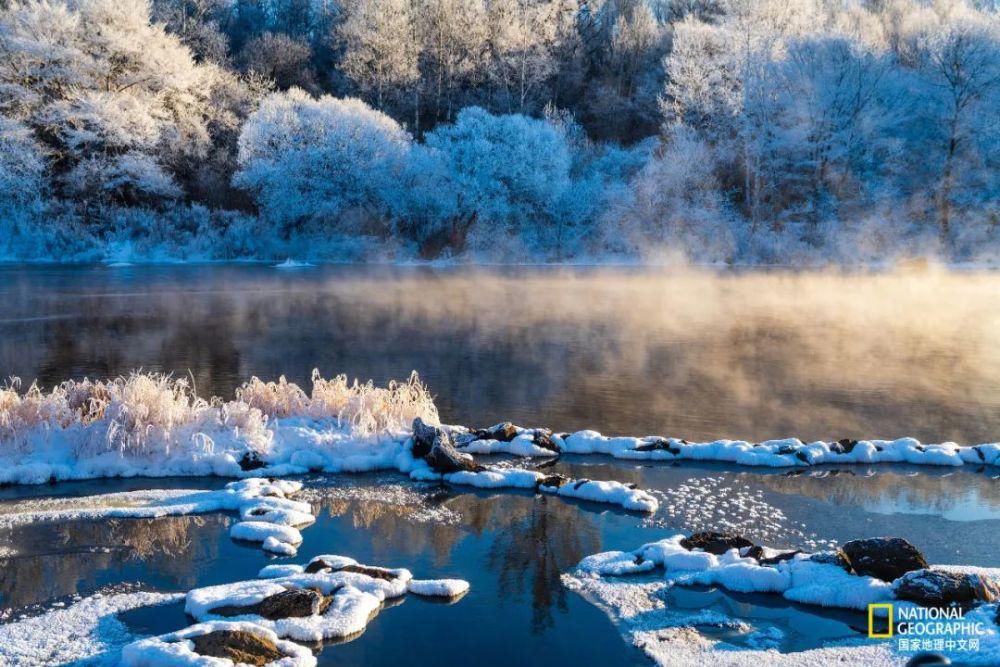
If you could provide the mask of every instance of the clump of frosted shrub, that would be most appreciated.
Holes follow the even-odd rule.
[[[43,446],[55,432],[72,432],[75,436],[64,439],[65,446],[73,447],[78,455],[116,451],[126,456],[139,456],[157,453],[169,454],[178,450],[196,450],[210,454],[214,446],[214,438],[230,438],[241,441],[250,449],[265,451],[270,443],[266,417],[259,411],[214,399],[207,401],[198,397],[185,379],[178,379],[164,374],[135,372],[128,376],[108,381],[66,381],[44,393],[35,382],[21,394],[21,380],[14,378],[0,390],[0,448],[22,453]]]
[[[322,378],[318,370],[314,370],[312,376],[313,387],[311,395],[307,395],[297,384],[289,383],[283,375],[277,382],[265,382],[255,377],[237,390],[237,399],[271,417],[306,416],[317,419],[336,419],[340,424],[349,426],[359,435],[370,435],[387,432],[398,432],[409,428],[416,416],[430,423],[439,423],[439,416],[431,394],[414,371],[405,382],[390,381],[386,387],[377,387],[372,382],[360,383],[356,380],[350,383],[346,375],[339,375],[329,380]]]
[[[187,379],[156,373],[137,372],[109,381],[65,381],[46,393],[35,382],[25,390],[16,377],[0,387],[0,452],[25,453],[51,445],[73,448],[77,456],[118,452],[128,458],[156,454],[211,454],[218,444],[262,452],[270,450],[272,433],[268,428],[268,419],[301,416],[318,419],[335,419],[359,437],[405,430],[417,416],[435,424],[439,418],[430,394],[414,372],[406,382],[391,382],[385,387],[376,387],[371,383],[349,383],[343,374],[327,381],[314,371],[312,396],[283,377],[277,382],[264,382],[255,377],[238,389],[235,401],[199,398]],[[53,438],[59,432],[69,437]]]

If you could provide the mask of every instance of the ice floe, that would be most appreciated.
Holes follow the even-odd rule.
[[[302,488],[301,482],[289,480],[272,480],[260,478],[251,478],[229,483],[219,490],[163,490],[135,491],[88,496],[33,500],[25,502],[22,509],[15,505],[14,510],[0,515],[0,529],[37,522],[90,520],[112,518],[154,518],[224,511],[233,511],[248,519],[234,524],[230,533],[234,539],[261,542],[266,550],[283,555],[294,555],[294,550],[302,541],[302,535],[295,526],[309,525],[315,521],[309,504],[288,498]]]
[[[408,591],[416,595],[435,597],[454,598],[463,595],[468,591],[470,587],[468,581],[457,579],[423,580],[412,579],[407,584]]]

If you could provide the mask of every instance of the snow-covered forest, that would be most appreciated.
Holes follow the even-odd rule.
[[[687,259],[703,262],[867,262],[919,254],[959,261],[991,261],[1000,255],[1000,15],[996,6],[968,0],[253,0],[0,0],[0,257],[11,259],[263,259],[537,261]]]

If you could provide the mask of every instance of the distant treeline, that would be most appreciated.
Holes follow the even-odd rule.
[[[996,7],[959,1],[879,0],[157,0],[0,0],[0,259],[301,257],[358,260],[457,257],[503,261],[683,257],[700,261],[865,262],[922,252],[962,261],[991,260],[1000,248],[1000,18]]]

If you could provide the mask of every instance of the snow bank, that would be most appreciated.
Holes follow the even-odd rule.
[[[586,430],[571,434],[563,439],[563,452],[577,454],[603,454],[623,459],[664,461],[689,460],[724,462],[752,466],[787,467],[816,465],[826,463],[904,463],[928,465],[960,466],[966,463],[1000,465],[1000,442],[971,446],[960,446],[952,442],[925,445],[913,438],[902,438],[895,440],[873,440],[805,443],[794,438],[753,443],[739,440],[719,440],[711,442],[693,443],[674,438],[648,437],[606,437],[595,431]]]
[[[136,639],[116,617],[118,613],[140,607],[169,603],[181,599],[182,595],[144,592],[135,592],[110,595],[96,594],[67,607],[51,610],[38,616],[14,621],[0,625],[0,664],[29,666],[83,662],[99,665],[118,665],[120,648]]]
[[[294,642],[281,640],[274,632],[253,623],[241,622],[210,622],[193,625],[176,632],[137,641],[125,647],[122,652],[121,666],[126,667],[217,667],[234,664],[229,660],[205,656],[195,653],[192,638],[218,631],[238,631],[252,634],[274,643],[278,650],[287,657],[267,663],[266,667],[314,667],[317,661],[311,650]]]
[[[742,556],[738,550],[732,549],[721,555],[687,549],[680,544],[684,536],[679,534],[662,540],[646,544],[632,552],[614,551],[587,557],[578,564],[578,571],[594,576],[623,575],[649,571],[657,567],[663,567],[668,579],[677,585],[717,585],[736,592],[780,593],[787,599],[807,604],[863,610],[871,603],[893,600],[893,585],[871,577],[852,575],[836,564],[813,561],[808,554],[800,554],[774,565],[762,565],[754,558]]]

